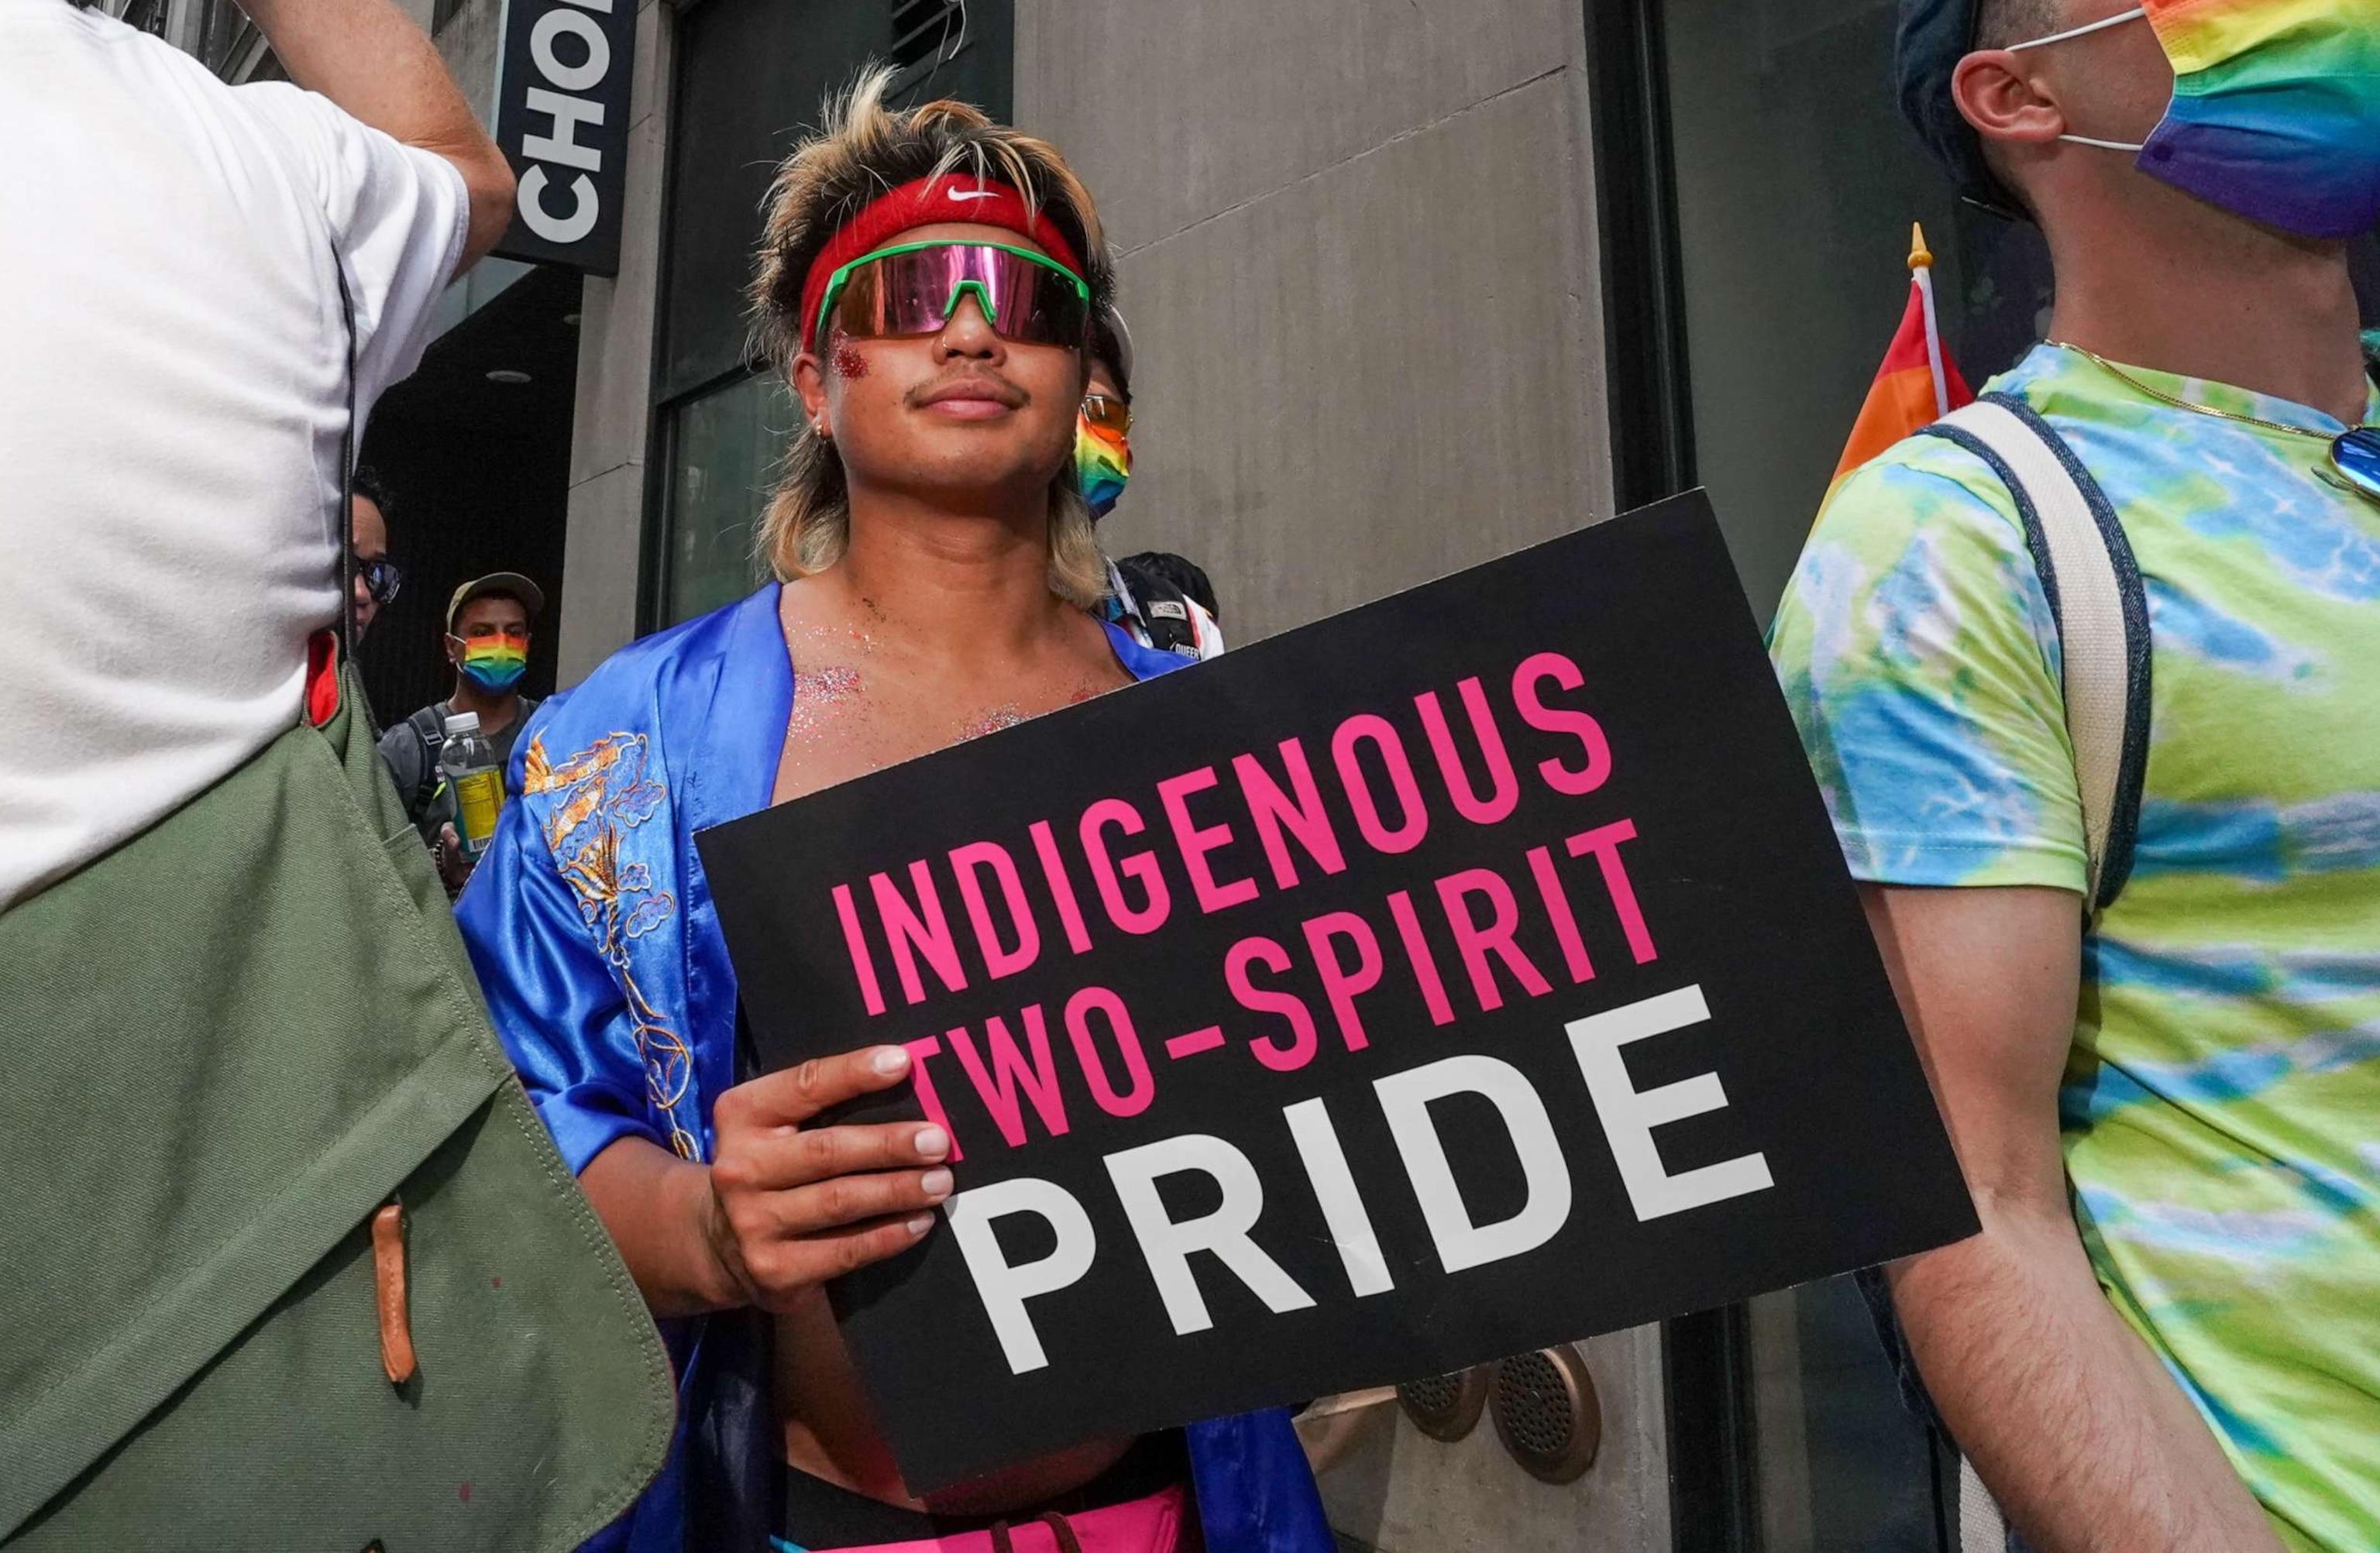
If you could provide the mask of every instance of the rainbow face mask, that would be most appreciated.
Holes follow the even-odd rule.
[[[508,690],[522,677],[527,666],[527,643],[502,637],[474,638],[452,638],[460,644],[459,667],[463,674],[476,685],[493,694]]]
[[[2177,75],[2173,102],[2147,140],[2140,144],[2065,136],[2080,143],[2137,153],[2140,170],[2185,192],[2260,223],[2316,239],[2351,237],[2380,224],[2380,21],[2368,0],[2148,0],[2134,11],[2016,46],[2018,50],[2046,46],[2144,17],[2154,29]]]
[[[1116,504],[1130,477],[1131,456],[1127,433],[1129,411],[1124,411],[1123,426],[1116,425],[1116,416],[1105,415],[1095,418],[1087,400],[1085,410],[1078,417],[1075,463],[1078,485],[1095,521],[1105,516]]]

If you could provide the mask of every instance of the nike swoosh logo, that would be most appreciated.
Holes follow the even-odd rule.
[[[991,190],[982,190],[968,192],[953,188],[945,190],[948,196],[953,201],[965,201],[999,198],[999,191]]]

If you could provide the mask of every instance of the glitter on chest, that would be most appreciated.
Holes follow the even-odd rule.
[[[785,737],[790,742],[816,734],[822,722],[859,702],[864,687],[858,670],[846,665],[829,665],[819,669],[795,672],[793,703]]]
[[[961,743],[1002,729],[1016,725],[1026,720],[1024,712],[1015,704],[1005,704],[987,709],[961,728],[956,736]]]

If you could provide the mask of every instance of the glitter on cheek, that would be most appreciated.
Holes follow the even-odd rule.
[[[850,344],[837,346],[833,355],[833,365],[838,375],[845,381],[856,381],[866,377],[870,372],[868,359]]]

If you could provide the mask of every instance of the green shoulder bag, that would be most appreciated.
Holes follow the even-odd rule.
[[[288,730],[244,766],[147,831],[0,916],[0,1547],[16,1553],[72,1549],[428,1553],[571,1548],[622,1513],[662,1463],[674,1419],[673,1368],[636,1287],[533,1110],[492,1031],[441,886],[377,757],[358,678],[345,668],[326,719]]]

